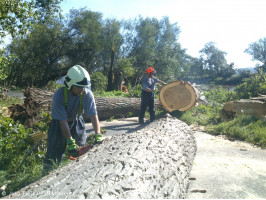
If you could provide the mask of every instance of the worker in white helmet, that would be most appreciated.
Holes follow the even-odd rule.
[[[53,94],[52,109],[52,115],[51,113],[52,120],[48,132],[47,152],[44,161],[44,167],[43,171],[44,175],[54,168],[54,164],[59,165],[64,155],[65,151],[73,157],[78,157],[78,146],[84,146],[86,142],[86,134],[85,123],[82,116],[83,115],[90,118],[95,132],[95,142],[101,142],[102,138],[94,97],[90,87],[91,86],[89,73],[82,67],[77,64],[69,69],[65,78],[64,83],[65,87],[60,88]]]

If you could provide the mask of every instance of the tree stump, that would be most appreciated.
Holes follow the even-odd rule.
[[[115,135],[109,140],[105,140],[102,144],[95,146],[87,154],[65,166],[52,172],[52,173],[36,182],[6,197],[9,198],[39,198],[43,199],[50,198],[70,199],[86,198],[125,199],[129,198],[148,199],[166,198],[177,199],[181,199],[186,197],[189,181],[189,177],[193,161],[196,151],[196,142],[192,132],[188,125],[181,121],[168,115],[167,117],[154,121],[144,128],[132,133]]]

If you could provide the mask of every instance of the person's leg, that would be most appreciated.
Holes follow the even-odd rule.
[[[148,106],[147,101],[147,96],[146,92],[142,92],[141,95],[141,106],[139,116],[139,123],[142,124],[144,123],[144,118],[147,107]]]
[[[61,161],[65,150],[66,144],[66,140],[63,135],[61,129],[60,123],[59,120],[52,119],[52,120],[49,127],[48,134],[47,147],[47,151],[44,159],[43,174],[44,175],[46,175],[49,171],[53,170],[56,166],[56,165],[60,164]]]
[[[152,94],[151,98],[150,96],[149,104],[149,108],[150,118],[150,122],[154,121],[155,119],[155,105],[154,94]]]
[[[86,138],[87,138],[86,134],[86,130],[85,123],[82,117],[80,116],[71,126],[71,127],[70,131],[72,136],[75,140],[77,145],[80,146],[84,146],[86,143]]]

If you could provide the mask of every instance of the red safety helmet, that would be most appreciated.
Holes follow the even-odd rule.
[[[153,67],[149,67],[146,71],[147,74],[154,73],[156,72]]]

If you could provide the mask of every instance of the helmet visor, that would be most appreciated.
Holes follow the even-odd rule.
[[[81,87],[88,87],[88,89],[91,85],[90,81],[87,80],[87,78],[82,79],[84,80],[75,83],[74,85]]]

